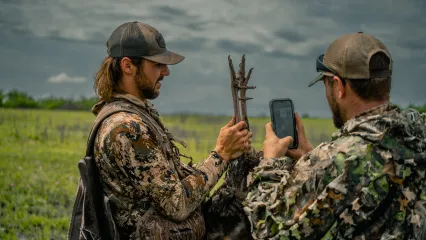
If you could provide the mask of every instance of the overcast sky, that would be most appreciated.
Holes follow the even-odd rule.
[[[106,54],[106,40],[117,26],[128,21],[142,21],[155,27],[163,34],[168,48],[187,57],[181,64],[170,67],[171,75],[163,82],[160,97],[153,101],[161,113],[186,112],[232,114],[232,103],[227,56],[231,55],[237,66],[243,53],[247,58],[246,66],[254,68],[250,83],[258,88],[248,91],[247,96],[255,98],[247,103],[250,115],[269,114],[268,104],[271,99],[285,97],[293,99],[297,112],[324,117],[330,117],[322,83],[308,89],[307,84],[317,75],[315,68],[315,58],[322,54],[333,40],[342,34],[360,31],[374,35],[387,45],[394,59],[394,75],[391,101],[401,105],[426,103],[426,0],[399,1],[393,0],[374,1],[368,0],[348,1],[344,0],[326,1],[238,0],[123,1],[109,0],[0,0],[0,89],[6,90],[17,89],[25,91],[36,97],[52,95],[66,97],[93,96],[93,76]]]

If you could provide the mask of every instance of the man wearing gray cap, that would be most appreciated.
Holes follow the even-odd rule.
[[[331,141],[323,143],[313,149],[305,135],[301,119],[296,115],[299,141],[299,148],[295,150],[287,150],[292,137],[278,139],[269,122],[266,126],[266,138],[264,144],[264,155],[259,166],[253,171],[249,185],[250,191],[245,202],[245,211],[252,226],[252,236],[256,239],[426,239],[426,131],[424,119],[417,111],[411,109],[405,110],[400,109],[389,101],[392,71],[392,59],[388,50],[380,40],[368,34],[360,32],[344,35],[332,42],[325,53],[316,59],[316,70],[321,74],[308,85],[324,82],[326,97],[333,116],[333,122],[339,130],[333,134]]]
[[[91,133],[86,156],[93,157],[98,178],[81,173],[83,181],[89,178],[87,182],[99,180],[100,192],[105,202],[105,206],[101,207],[102,201],[96,202],[92,205],[86,203],[99,189],[95,186],[90,192],[86,191],[86,198],[81,197],[85,188],[79,187],[75,208],[70,227],[69,239],[98,239],[93,235],[101,235],[105,230],[95,225],[97,221],[101,223],[106,221],[111,233],[122,239],[203,239],[205,235],[204,219],[200,208],[201,204],[226,170],[229,162],[237,158],[246,150],[250,150],[252,133],[248,131],[244,122],[235,123],[234,118],[220,130],[216,146],[204,160],[194,166],[185,164],[180,161],[181,154],[175,143],[185,144],[170,133],[161,121],[158,113],[150,100],[159,96],[162,79],[170,73],[167,65],[180,63],[184,57],[167,49],[162,35],[152,26],[139,22],[128,22],[115,29],[107,42],[108,54],[97,73],[95,79],[95,88],[100,100],[91,110],[97,117]],[[90,213],[98,206],[97,213]],[[81,218],[78,209],[84,213]],[[92,207],[85,207],[80,202]]]

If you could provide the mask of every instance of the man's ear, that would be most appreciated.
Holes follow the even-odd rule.
[[[345,85],[343,85],[343,83],[341,79],[339,77],[335,76],[334,75],[333,80],[336,84],[337,88],[337,95],[339,99],[340,97],[340,99],[344,97],[346,93]]]
[[[123,73],[126,74],[130,74],[131,76],[132,72],[133,65],[131,61],[128,57],[124,57],[124,59],[123,57],[120,63],[120,67]]]

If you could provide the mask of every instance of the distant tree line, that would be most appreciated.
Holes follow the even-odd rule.
[[[90,110],[95,103],[97,102],[98,98],[96,97],[86,98],[88,97],[80,97],[80,99],[74,100],[75,99],[70,99],[54,97],[50,97],[39,99],[35,99],[31,96],[24,92],[16,90],[5,92],[0,89],[0,108],[10,108],[33,109],[55,109],[78,110]]]
[[[6,93],[0,89],[0,108],[23,108],[46,109],[56,109],[79,110],[90,110],[95,103],[97,102],[98,98],[96,97],[86,98],[88,97],[82,97],[77,100],[69,99],[54,97],[43,98],[37,100],[32,97],[26,93],[21,91],[15,90],[10,91]],[[419,106],[411,104],[407,107],[416,109],[420,112],[426,112],[426,104]],[[304,117],[308,117],[308,114],[304,114]]]

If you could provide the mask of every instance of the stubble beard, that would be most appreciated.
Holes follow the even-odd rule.
[[[339,107],[333,94],[331,94],[331,100],[329,101],[329,105],[332,113],[333,123],[336,128],[340,129],[344,124],[345,123],[342,117],[342,113],[343,114],[340,107]]]
[[[134,76],[134,80],[139,91],[142,96],[147,99],[152,100],[158,97],[159,95],[159,90],[156,90],[156,86],[161,79],[162,81],[162,77],[156,81],[156,83],[152,85],[143,73],[137,73],[135,77]]]

